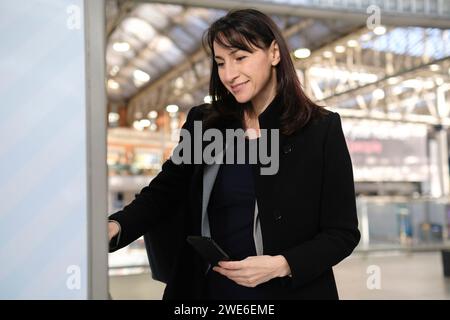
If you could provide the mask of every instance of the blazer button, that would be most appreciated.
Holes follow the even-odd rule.
[[[273,215],[275,221],[279,221],[282,217],[282,216],[279,210],[274,210]]]
[[[283,148],[284,155],[285,154],[290,153],[292,151],[293,147],[292,145],[288,144],[289,145],[285,145]]]

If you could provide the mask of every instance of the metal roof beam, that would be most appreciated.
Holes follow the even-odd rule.
[[[285,15],[323,19],[342,19],[359,23],[365,23],[370,15],[367,11],[368,6],[365,1],[359,0],[352,1],[353,5],[343,5],[341,1],[330,0],[325,4],[320,4],[320,1],[311,1],[311,4],[293,4],[290,2],[275,2],[256,0],[247,1],[231,0],[158,0],[154,1],[146,0],[133,0],[136,2],[155,2],[165,4],[171,4],[227,10],[239,8],[246,8],[251,7],[263,11],[268,14]],[[418,0],[409,0],[410,5],[406,5],[406,1],[398,0],[391,0],[377,3],[377,7],[381,10],[381,22],[386,25],[407,26],[415,26],[445,28],[450,28],[450,6],[446,1],[438,0],[427,0],[428,5],[424,6],[422,11]],[[430,2],[436,8],[435,12],[431,9]]]

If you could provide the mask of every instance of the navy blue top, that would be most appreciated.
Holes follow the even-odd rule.
[[[211,196],[208,208],[209,221],[212,238],[225,250],[233,260],[240,260],[252,255],[256,254],[253,238],[253,225],[255,202],[255,195],[253,182],[252,169],[250,164],[222,164],[219,170]]]
[[[249,143],[256,143],[257,139],[249,142],[246,138],[246,164],[227,164],[225,163],[220,166],[210,198],[208,208],[208,213],[211,236],[224,250],[229,255],[232,260],[242,260],[249,256],[255,256],[256,252],[253,235],[253,231],[255,204],[256,199],[252,164],[248,164],[248,148]],[[233,281],[211,269],[208,273],[207,280],[208,297],[212,299],[262,299],[261,293],[258,287],[254,288],[250,288],[238,285]]]

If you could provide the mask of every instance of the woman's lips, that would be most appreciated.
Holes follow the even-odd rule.
[[[233,86],[231,86],[231,88],[233,92],[234,93],[235,93],[239,92],[248,81],[247,81],[245,82],[244,82],[240,84]]]

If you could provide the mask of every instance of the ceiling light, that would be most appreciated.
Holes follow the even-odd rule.
[[[175,81],[174,84],[175,88],[180,89],[182,89],[184,86],[184,79],[182,77],[178,77]]]
[[[374,34],[378,35],[382,35],[386,33],[386,27],[385,27],[381,25],[376,27],[375,27],[373,31],[374,33]]]
[[[116,76],[120,69],[119,66],[116,65],[112,67],[110,73],[111,76]]]
[[[137,38],[143,42],[147,42],[149,41],[155,36],[156,32],[154,28],[146,21],[142,19],[134,17],[130,17],[125,19],[122,23],[123,28],[125,32],[130,33],[137,37]]]
[[[112,79],[109,79],[108,82],[108,87],[113,90],[115,90],[119,89],[120,86],[118,82]]]
[[[440,70],[440,66],[436,64],[433,64],[429,66],[429,67],[431,71],[436,72]]]
[[[140,121],[139,119],[140,126],[146,128],[144,127],[149,127],[151,123],[149,119],[141,119]]]
[[[151,119],[156,119],[158,115],[157,111],[153,110],[148,113],[148,117]]]
[[[116,112],[110,112],[108,115],[108,119],[109,123],[113,123],[118,121],[120,119],[120,115]]]
[[[383,89],[377,88],[379,89],[374,90],[372,94],[374,99],[375,99],[379,100],[384,98],[385,97],[385,93]]]
[[[340,45],[339,45],[335,47],[335,52],[338,53],[344,53],[346,49],[345,48],[344,46]]]
[[[133,123],[134,130],[135,129],[141,131],[145,128],[141,125],[141,124],[140,120],[135,120]]]
[[[130,47],[129,43],[125,42],[115,42],[113,45],[113,49],[118,52],[125,52],[129,50],[130,48]]]
[[[311,53],[310,49],[306,48],[300,48],[296,50],[295,49],[294,56],[299,59],[303,59],[308,58],[311,54]]]
[[[170,50],[174,47],[173,41],[167,37],[166,36],[158,35],[152,41],[152,46],[153,46],[157,47],[159,52],[164,52]]]
[[[408,79],[408,80],[401,82],[402,86],[417,89],[421,89],[423,86],[423,81],[422,81],[418,79]]]
[[[401,80],[397,77],[391,77],[390,79],[389,77],[387,81],[389,85],[394,85],[399,83],[400,81]]]
[[[145,72],[141,70],[137,69],[135,71],[134,69],[133,75],[134,79],[135,79],[140,82],[144,82],[144,83],[149,81],[150,79],[150,75]]]
[[[166,111],[170,113],[174,113],[178,112],[179,108],[177,105],[170,105],[166,106]]]
[[[359,42],[353,39],[352,39],[348,41],[347,44],[348,47],[357,47],[359,43],[357,43]]]
[[[394,95],[398,95],[402,93],[403,92],[403,88],[401,86],[397,86],[393,88],[392,91],[394,94]]]
[[[330,51],[325,51],[324,50],[323,55],[325,58],[329,58],[333,57],[333,53]]]

